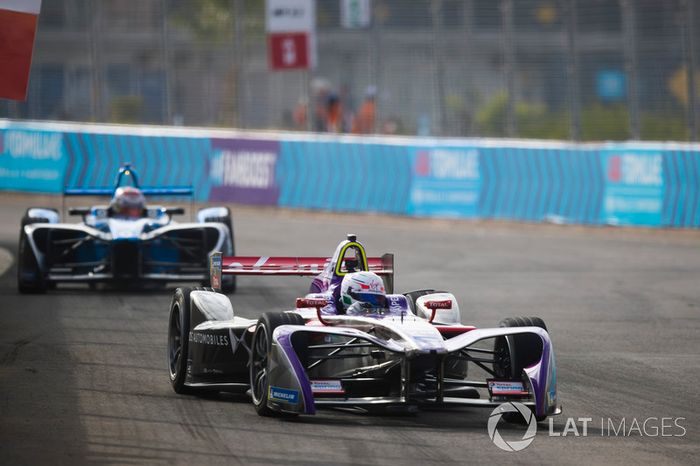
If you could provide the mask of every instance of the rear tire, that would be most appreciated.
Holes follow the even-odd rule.
[[[167,354],[170,383],[174,391],[179,394],[190,394],[194,391],[185,385],[187,371],[188,345],[190,326],[190,293],[192,289],[183,287],[176,289],[171,303],[170,310],[168,337],[168,350]]]
[[[269,356],[272,346],[272,337],[273,330],[281,325],[304,325],[305,321],[299,314],[286,312],[282,313],[272,312],[266,312],[261,315],[256,326],[251,347],[250,374],[250,384],[253,404],[259,416],[273,416],[288,415],[270,409],[267,404],[270,384],[268,376],[269,366]]]
[[[40,223],[49,223],[46,218],[30,217],[25,214],[21,221],[18,249],[17,275],[18,287],[18,291],[23,294],[41,294],[46,292],[47,288],[47,284],[43,272],[40,267],[33,251],[29,243],[28,237],[24,230],[25,225]]]

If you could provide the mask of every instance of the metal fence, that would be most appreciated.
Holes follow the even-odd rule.
[[[316,0],[318,65],[311,71],[270,72],[267,59],[264,0],[52,0],[43,2],[28,99],[24,103],[0,102],[0,117],[299,130],[327,130],[328,102],[340,103],[341,123],[332,128],[343,131],[450,136],[497,136],[583,140],[697,140],[700,102],[700,7],[695,0],[371,0],[371,24],[365,28],[344,29],[340,0]],[[374,97],[375,114],[368,129],[357,124],[366,98]]]

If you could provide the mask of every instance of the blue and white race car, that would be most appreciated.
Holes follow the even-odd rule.
[[[206,284],[209,278],[208,257],[211,252],[223,250],[234,254],[233,220],[227,207],[200,208],[193,223],[175,223],[172,216],[184,214],[184,208],[146,205],[145,196],[192,196],[191,187],[139,188],[137,173],[127,164],[119,169],[114,188],[91,188],[69,189],[64,192],[65,196],[111,196],[110,204],[68,209],[69,215],[82,216],[80,223],[62,223],[57,209],[29,207],[21,222],[18,257],[18,290],[23,293],[41,293],[61,282],[85,282],[92,285],[102,282],[129,287],[141,286],[145,284],[176,282],[193,282]],[[221,285],[225,292],[235,291],[235,277],[228,277]]]

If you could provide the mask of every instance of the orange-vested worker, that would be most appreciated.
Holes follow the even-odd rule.
[[[366,134],[373,133],[374,131],[376,108],[375,104],[376,88],[373,86],[369,86],[365,95],[365,99],[361,105],[354,119],[351,131],[357,134]]]

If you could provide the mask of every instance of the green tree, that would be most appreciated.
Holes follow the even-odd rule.
[[[234,22],[235,2],[240,1],[241,8],[244,13],[243,24],[245,34],[264,32],[264,22],[265,0],[187,0],[180,3],[172,13],[173,22],[177,25],[189,29],[201,42],[232,42],[234,33]]]

